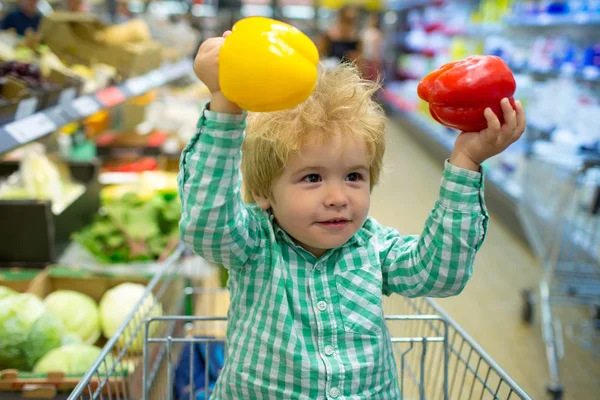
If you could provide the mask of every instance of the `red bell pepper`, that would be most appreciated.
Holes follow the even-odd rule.
[[[437,121],[446,126],[463,131],[476,132],[483,130],[488,126],[483,111],[489,106],[498,117],[501,123],[504,123],[503,113],[499,102],[504,98],[509,98],[511,105],[515,108],[513,95],[516,89],[516,82],[511,71],[501,58],[494,56],[470,56],[463,60],[448,63],[443,65],[437,70],[430,73],[419,83],[417,92],[420,98],[428,102],[431,115]]]

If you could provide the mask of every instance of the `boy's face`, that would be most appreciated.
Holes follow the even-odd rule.
[[[352,135],[337,134],[323,145],[312,145],[303,147],[299,153],[291,155],[280,177],[274,182],[272,192],[273,201],[262,198],[256,200],[263,209],[271,208],[277,222],[297,243],[317,257],[322,256],[327,250],[341,246],[353,236],[363,225],[368,215],[370,204],[370,160],[364,141]]]

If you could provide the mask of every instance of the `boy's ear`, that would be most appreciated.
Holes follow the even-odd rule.
[[[267,198],[257,194],[253,193],[253,197],[259,207],[265,211],[270,209],[271,207],[271,201]]]

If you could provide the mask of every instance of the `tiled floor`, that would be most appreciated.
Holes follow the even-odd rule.
[[[537,285],[541,269],[525,245],[519,241],[492,215],[487,239],[477,258],[474,277],[460,296],[439,301],[445,310],[480,343],[483,347],[533,399],[546,399],[545,388],[547,373],[546,356],[539,325],[529,327],[520,323],[521,289]],[[388,125],[388,146],[386,158],[387,169],[382,184],[375,189],[372,201],[371,214],[382,223],[396,228],[404,233],[419,233],[427,216],[437,197],[442,167],[430,158],[425,150],[420,147],[392,121]],[[600,399],[600,359],[593,359],[590,353],[566,340],[566,358],[560,367],[565,387],[564,399],[575,400]],[[564,319],[574,316],[574,312],[566,312]]]

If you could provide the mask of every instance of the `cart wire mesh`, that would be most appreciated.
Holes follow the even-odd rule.
[[[170,257],[163,262],[162,268],[148,284],[144,293],[116,333],[109,339],[103,348],[101,354],[70,394],[68,399],[141,399],[143,395],[142,387],[143,375],[143,368],[142,356],[144,344],[145,327],[144,322],[153,315],[172,314],[179,314],[183,312],[184,300],[181,294],[184,288],[185,279],[179,270],[179,262],[184,252],[184,246],[179,246]],[[156,353],[149,356],[154,361],[160,359],[163,355]],[[166,334],[169,332],[155,332],[159,334]]]
[[[527,395],[455,322],[430,299],[402,299],[404,315],[387,315],[386,320],[390,332],[399,374],[398,378],[402,399],[530,399]],[[190,399],[209,398],[212,389],[207,385],[196,387],[195,378],[196,372],[194,363],[190,363],[186,376],[193,378],[185,382],[185,394],[175,395],[172,384],[181,356],[191,358],[195,346],[200,345],[204,348],[207,364],[202,367],[205,383],[210,381],[210,354],[218,345],[226,346],[225,333],[227,318],[223,316],[202,315],[198,316],[172,316],[154,317],[146,322],[148,332],[153,330],[152,326],[183,324],[183,333],[160,337],[147,337],[146,349],[151,350],[153,345],[165,347],[167,356],[165,376],[154,373],[163,367],[146,361],[147,378],[144,383],[145,399]],[[198,302],[205,305],[218,302],[222,305],[226,302],[227,292],[222,290],[208,290],[201,288],[192,288],[194,294],[202,299]]]
[[[148,285],[145,298],[138,303],[138,308],[104,348],[102,354],[68,399],[133,399],[155,400],[209,399],[212,388],[208,381],[214,378],[214,369],[210,364],[212,354],[224,348],[229,298],[227,291],[201,282],[185,282],[177,273],[177,258],[171,258]],[[396,314],[386,316],[398,369],[398,377],[403,399],[531,399],[475,341],[432,301],[426,298],[412,299],[394,297],[384,299],[384,310],[393,308]],[[183,359],[192,357],[200,345],[207,362],[199,367],[196,363],[183,364]],[[143,356],[136,351],[140,332],[143,338]],[[185,315],[184,304],[194,304],[193,315]],[[181,376],[189,380],[182,383]]]

